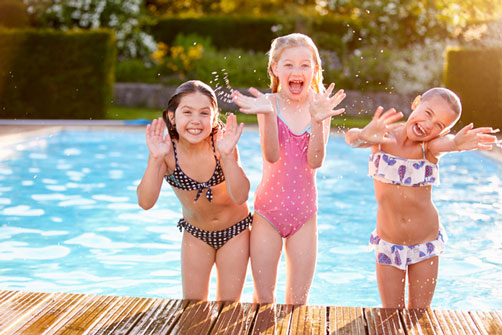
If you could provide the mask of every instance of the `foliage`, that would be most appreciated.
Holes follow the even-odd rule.
[[[183,35],[185,34],[178,34],[170,47],[162,42],[157,43],[157,50],[152,55],[161,68],[165,67],[168,72],[176,73],[181,79],[185,79],[189,73],[194,70],[194,62],[202,58],[204,52],[212,50],[211,41],[209,37],[201,37],[195,34]]]
[[[413,44],[404,49],[389,50],[391,56],[390,63],[392,66],[388,83],[391,88],[405,94],[419,94],[431,87],[440,86],[442,83],[442,78],[445,60],[445,51],[448,46],[452,46],[458,44],[452,40],[446,40],[436,41],[427,41],[423,44]]]
[[[113,79],[113,63],[115,56],[115,42],[113,33],[109,31],[77,32],[56,32],[52,30],[0,30],[0,117],[9,118],[101,118],[111,98]],[[58,57],[54,57],[54,50],[57,50]]]
[[[0,27],[15,28],[25,28],[29,26],[29,19],[26,6],[22,2],[18,0],[0,0]]]
[[[135,82],[154,83],[159,80],[160,74],[160,70],[156,64],[152,64],[149,62],[145,62],[140,59],[119,59],[115,64],[115,80],[118,82]]]
[[[271,40],[279,35],[290,32],[294,24],[293,21],[277,16],[256,17],[244,16],[235,16],[212,15],[201,17],[163,17],[151,22],[144,28],[154,37],[156,41],[171,45],[178,34],[196,34],[200,36],[210,37],[212,44],[218,49],[223,50],[232,48],[261,51],[266,51],[269,49]]]
[[[502,127],[502,48],[496,49],[463,49],[457,48],[448,50],[447,55],[447,60],[445,72],[445,86],[457,93],[462,101],[463,111],[460,124],[465,125],[473,121],[476,126],[483,126]],[[485,124],[488,119],[491,124]]]
[[[140,26],[144,18],[145,12],[143,5],[143,0],[69,0],[65,1],[57,0],[24,0],[32,17],[33,25],[36,27],[53,28],[58,30],[81,29],[87,30],[99,28],[109,28],[114,30],[116,34],[118,52],[119,56],[131,58],[148,56],[153,49],[155,44],[150,36],[141,30]]]

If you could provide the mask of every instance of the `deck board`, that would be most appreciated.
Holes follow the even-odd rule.
[[[191,301],[185,309],[179,320],[174,326],[172,332],[174,334],[191,334],[196,335],[201,334],[205,335],[209,333],[212,327],[215,322],[222,304],[218,302],[196,301]]]
[[[258,308],[257,304],[248,304],[235,302],[233,303],[225,303],[221,312],[211,332],[212,335],[230,335],[247,334],[251,331],[252,323],[256,315]]]
[[[436,316],[432,310],[428,309],[420,309],[415,310],[404,310],[401,312],[408,335],[440,335],[445,334]]]
[[[262,334],[267,335],[353,335],[451,335],[502,335],[502,311],[484,311],[418,310],[306,305],[300,306],[273,304],[262,305],[236,302],[209,302],[153,298],[125,297],[64,293],[41,293],[0,290],[0,335],[165,335],[169,334],[240,335]]]
[[[365,308],[364,310],[368,328],[368,334],[373,335],[387,335],[394,334],[405,335],[406,333],[402,323],[401,318],[400,311],[396,309]]]
[[[329,321],[328,326],[330,335],[359,335],[366,334],[366,329],[365,325],[364,314],[362,308],[348,307],[330,306],[328,310],[329,316]]]

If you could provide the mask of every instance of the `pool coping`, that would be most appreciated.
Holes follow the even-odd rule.
[[[97,129],[118,129],[130,131],[131,130],[138,131],[143,129],[150,122],[146,120],[79,120],[63,119],[59,120],[45,119],[0,119],[0,146],[3,146],[22,141],[29,137],[46,136],[50,134],[59,132],[63,130],[82,129],[90,130]],[[502,163],[502,148],[495,146],[492,150],[488,151],[484,150],[478,150],[479,153],[499,163]],[[331,135],[343,137],[343,132],[332,128]],[[257,130],[258,126],[254,124],[246,124],[245,128]],[[502,135],[499,135],[497,140],[502,141]]]

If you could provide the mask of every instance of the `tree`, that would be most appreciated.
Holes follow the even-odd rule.
[[[46,27],[63,30],[76,29],[85,29],[108,28],[112,29],[116,32],[118,53],[122,57],[134,58],[139,57],[145,57],[151,53],[155,48],[155,44],[152,38],[148,35],[140,30],[140,25],[142,20],[145,16],[145,10],[143,0],[24,0],[30,14],[34,26],[39,27]]]

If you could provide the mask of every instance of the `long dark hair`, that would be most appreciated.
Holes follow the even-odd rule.
[[[182,97],[188,94],[199,92],[208,97],[215,112],[215,121],[213,124],[212,135],[216,134],[218,130],[222,128],[222,122],[219,117],[219,113],[216,95],[210,86],[198,80],[190,80],[177,87],[174,93],[171,97],[166,108],[163,113],[163,118],[170,136],[173,139],[178,139],[179,135],[176,130],[176,128],[169,119],[168,114],[170,110],[173,114],[178,107]]]

